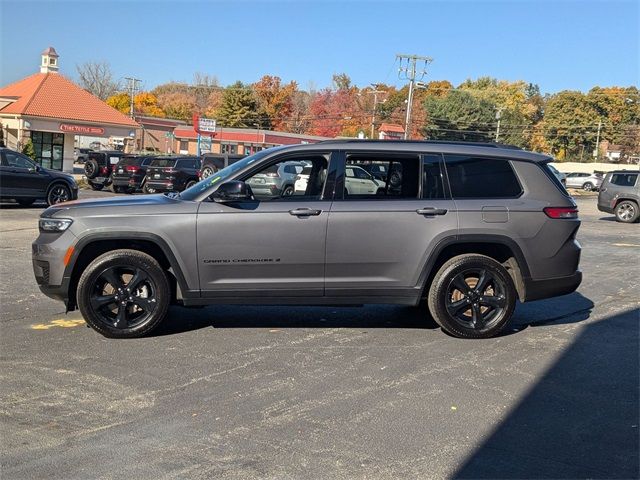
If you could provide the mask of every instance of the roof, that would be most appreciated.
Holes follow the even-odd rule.
[[[391,132],[404,133],[404,129],[401,125],[395,124],[386,123],[382,123],[379,128],[379,131]]]
[[[58,73],[37,73],[0,89],[0,98],[18,98],[0,109],[0,114],[9,114],[53,118],[63,121],[78,121],[119,126],[138,127],[137,123],[127,116],[118,111]]]
[[[44,51],[43,51],[41,55],[47,55],[52,56],[59,57],[59,56],[53,47],[49,47]]]
[[[419,153],[440,153],[456,155],[487,155],[515,160],[520,160],[546,164],[554,159],[548,155],[522,150],[513,146],[496,143],[458,142],[403,140],[377,140],[357,139],[355,140],[328,140],[320,143],[309,145],[292,145],[287,148],[293,151],[297,150],[316,149],[320,148],[327,149],[343,149],[348,148],[349,151],[372,151],[414,154]]]

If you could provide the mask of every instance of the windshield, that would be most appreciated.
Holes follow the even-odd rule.
[[[272,153],[275,149],[279,149],[283,147],[274,147],[269,149],[263,150],[234,163],[204,179],[180,194],[180,198],[186,200],[193,200],[199,196],[204,192],[215,185],[222,183],[235,173],[260,160],[267,155]]]

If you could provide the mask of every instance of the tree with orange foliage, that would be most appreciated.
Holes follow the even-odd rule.
[[[283,86],[279,77],[266,75],[252,86],[257,98],[261,116],[260,123],[263,128],[270,128],[274,130],[284,130],[292,114],[293,108],[293,99],[297,89],[297,83],[293,81]]]
[[[134,97],[134,109],[135,113],[142,115],[156,117],[165,117],[165,113],[163,111],[158,105],[158,100],[156,96],[151,93],[147,92],[142,92]]]

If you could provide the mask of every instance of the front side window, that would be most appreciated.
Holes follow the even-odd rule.
[[[322,155],[310,155],[286,159],[267,166],[244,180],[251,188],[255,199],[260,201],[287,200],[293,198],[320,199],[322,194],[327,176],[328,162],[328,156]]]
[[[5,151],[4,154],[6,165],[10,167],[18,168],[31,169],[36,167],[31,160],[24,156],[14,152],[9,151]]]
[[[415,155],[398,156],[379,154],[352,154],[347,156],[345,167],[344,186],[344,199],[352,199],[417,198],[419,190],[419,174],[420,168],[419,157]]]
[[[610,182],[615,185],[627,187],[631,187],[635,185],[638,175],[631,173],[617,173],[612,175]]]
[[[445,155],[446,168],[453,198],[463,199],[468,198],[516,198],[522,193],[522,189],[514,172],[508,160],[503,159],[457,155]]]

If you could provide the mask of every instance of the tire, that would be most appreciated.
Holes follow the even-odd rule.
[[[35,201],[35,199],[33,198],[22,198],[20,199],[16,199],[16,201],[20,206],[25,207],[30,207]]]
[[[124,193],[126,190],[126,188],[124,187],[113,185],[112,184],[112,189],[114,193]]]
[[[293,195],[294,193],[294,187],[290,185],[288,185],[284,187],[281,194],[281,197],[288,197]]]
[[[216,172],[215,171],[212,167],[208,166],[207,166],[203,168],[201,172],[201,178],[206,178],[214,174]]]
[[[157,261],[149,255],[140,251],[123,249],[108,252],[94,259],[84,271],[78,282],[77,295],[78,307],[86,322],[96,331],[109,338],[137,338],[149,333],[161,323],[166,316],[171,296],[170,284],[166,274]]]
[[[640,210],[639,212],[638,206],[635,202],[628,200],[621,201],[616,207],[615,210],[616,221],[626,223],[633,223],[637,221],[640,215]]]
[[[52,185],[49,189],[47,193],[47,202],[49,206],[59,203],[65,202],[71,200],[71,192],[70,188],[66,185],[61,183],[57,183]]]
[[[506,269],[498,262],[487,256],[475,254],[466,254],[450,258],[437,272],[430,286],[428,297],[429,309],[434,319],[447,333],[460,338],[489,338],[495,336],[507,325],[513,313],[517,294],[512,280]],[[477,285],[482,282],[482,286]]]
[[[87,179],[91,179],[95,178],[100,175],[99,174],[99,166],[97,160],[96,160],[92,158],[86,161],[84,167],[85,175]]]
[[[156,193],[156,190],[147,186],[146,182],[142,189],[145,194],[152,194]]]
[[[582,189],[585,191],[592,191],[594,188],[594,184],[590,182],[585,182],[587,183],[583,184]]]
[[[393,187],[397,187],[401,185],[402,181],[402,177],[401,173],[397,171],[393,171],[390,176],[389,181],[390,185]]]
[[[103,184],[88,182],[91,189],[95,191],[99,191],[103,190],[104,186]]]
[[[187,183],[185,187],[185,189],[191,188],[191,187],[197,183],[197,181],[193,180],[192,180],[188,182]]]

